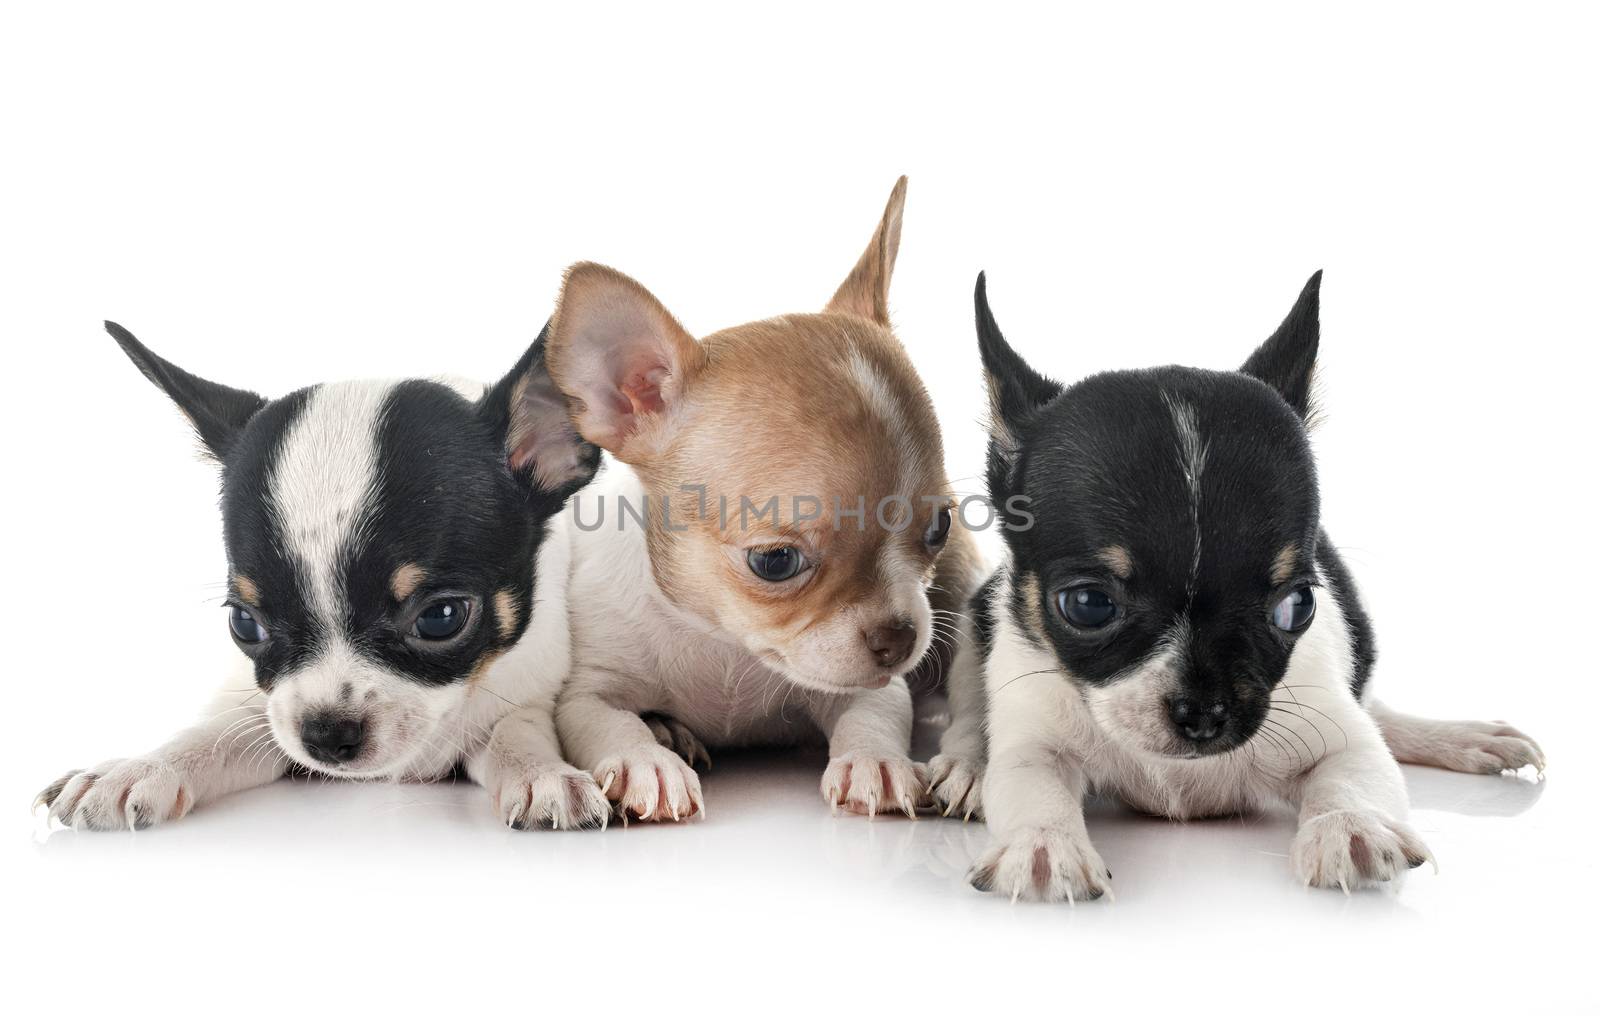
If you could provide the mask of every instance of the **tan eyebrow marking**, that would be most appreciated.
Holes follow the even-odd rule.
[[[503,637],[509,639],[514,635],[519,618],[519,611],[511,590],[503,589],[496,592],[494,599],[498,625]]]
[[[1120,545],[1112,545],[1099,550],[1097,557],[1120,579],[1126,580],[1131,576],[1133,569],[1133,564],[1130,552],[1124,547]]]
[[[259,607],[259,589],[253,580],[246,576],[237,574],[232,577],[235,592],[239,600],[250,606]]]
[[[1020,596],[1019,600],[1026,624],[1030,630],[1030,634],[1035,642],[1041,642],[1046,639],[1044,620],[1040,610],[1040,589],[1038,577],[1029,572],[1021,576],[1019,583]]]
[[[1294,574],[1298,560],[1298,553],[1295,544],[1289,544],[1282,548],[1274,560],[1270,575],[1271,581],[1276,585],[1285,582]]]
[[[426,572],[418,565],[414,563],[409,563],[401,566],[395,570],[391,577],[390,587],[395,601],[403,601],[409,597],[427,577]]]
[[[497,648],[486,651],[480,658],[467,677],[467,684],[475,684],[490,670],[494,663],[504,655],[507,649]]]

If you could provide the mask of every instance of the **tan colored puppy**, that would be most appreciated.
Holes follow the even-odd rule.
[[[609,268],[583,262],[569,270],[550,332],[550,368],[581,433],[614,457],[593,492],[576,506],[573,608],[575,666],[557,713],[563,745],[575,764],[592,770],[624,816],[680,819],[702,810],[699,782],[692,768],[661,743],[643,714],[662,712],[678,720],[679,747],[692,757],[703,747],[789,744],[822,736],[831,749],[821,791],[832,804],[871,814],[884,806],[911,812],[924,793],[925,774],[908,757],[913,712],[906,679],[938,639],[941,605],[956,606],[973,586],[978,561],[970,534],[958,523],[933,407],[904,350],[888,328],[887,290],[899,242],[905,183],[901,178],[867,250],[822,313],[789,315],[724,330],[698,341],[641,285]]]

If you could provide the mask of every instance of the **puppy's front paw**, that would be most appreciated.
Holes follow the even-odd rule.
[[[1530,765],[1542,772],[1545,767],[1545,756],[1537,742],[1516,728],[1502,722],[1450,721],[1439,724],[1429,744],[1431,759],[1436,765],[1455,771],[1493,775],[1506,770],[1517,770]]]
[[[679,820],[704,813],[699,777],[690,765],[672,751],[659,745],[650,745],[603,761],[594,769],[594,777],[606,797],[613,802],[624,819],[635,818],[645,821]]]
[[[659,713],[649,713],[641,716],[659,744],[677,754],[693,768],[702,762],[708,771],[711,767],[711,760],[708,749],[689,728],[671,716]]]
[[[929,762],[930,790],[934,806],[946,817],[959,815],[965,820],[982,816],[981,787],[984,771],[983,761],[958,755],[939,754]]]
[[[1111,874],[1085,834],[1050,828],[1033,828],[1019,831],[993,846],[971,869],[967,879],[974,888],[1007,896],[1014,902],[1019,899],[1071,903],[1094,900],[1110,894]]]
[[[925,768],[905,757],[887,758],[863,754],[849,753],[830,759],[821,783],[821,792],[834,810],[842,807],[851,812],[872,816],[883,810],[898,809],[911,818],[916,818],[915,810],[926,798],[927,776]]]
[[[1332,811],[1303,822],[1296,835],[1291,852],[1296,871],[1309,887],[1339,888],[1348,893],[1350,889],[1391,881],[1409,869],[1434,860],[1432,854],[1417,834],[1405,824],[1375,811]]]
[[[70,772],[46,787],[35,800],[35,806],[48,806],[50,817],[76,829],[107,830],[138,830],[187,814],[194,804],[194,795],[185,785],[177,770],[163,761],[152,759],[112,760],[90,769]]]
[[[510,771],[502,773],[490,790],[493,807],[502,822],[514,829],[591,829],[604,827],[609,816],[611,806],[592,776],[569,765],[559,763],[532,767],[522,772]]]

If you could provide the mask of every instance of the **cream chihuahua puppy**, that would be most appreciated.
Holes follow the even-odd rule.
[[[899,243],[905,184],[899,180],[867,250],[822,313],[788,315],[725,330],[696,341],[644,287],[612,269],[584,262],[569,269],[550,330],[550,368],[582,435],[611,454],[598,486],[575,509],[572,605],[573,669],[558,706],[557,724],[569,759],[592,772],[625,818],[681,819],[704,811],[699,780],[691,765],[664,744],[662,713],[672,716],[676,747],[692,760],[710,746],[784,745],[824,737],[831,751],[821,790],[831,805],[869,814],[894,807],[911,814],[925,793],[925,771],[909,759],[913,704],[906,680],[947,626],[939,608],[958,605],[974,585],[978,561],[971,536],[957,521],[936,418],[925,389],[889,326],[886,295]]]

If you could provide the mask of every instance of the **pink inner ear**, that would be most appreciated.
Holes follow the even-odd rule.
[[[610,390],[597,393],[607,406],[598,420],[615,441],[620,442],[632,435],[643,418],[663,412],[666,408],[663,386],[671,375],[670,369],[655,355],[636,355],[630,360],[617,365]]]
[[[657,367],[637,374],[633,374],[620,385],[620,389],[631,405],[631,414],[636,416],[661,412],[666,408],[661,389],[662,382],[669,376],[669,371],[663,367]]]
[[[532,464],[535,472],[535,481],[544,486],[553,488],[572,478],[583,461],[571,431],[553,433],[535,433],[509,456],[508,462],[512,472],[518,472]]]

